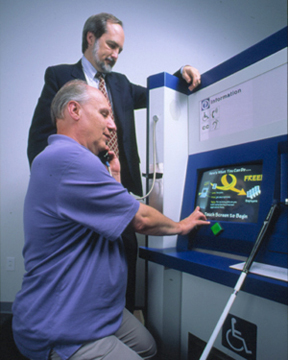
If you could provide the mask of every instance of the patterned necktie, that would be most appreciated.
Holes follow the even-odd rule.
[[[111,117],[114,122],[114,116],[111,104],[105,87],[105,81],[102,74],[101,73],[97,73],[96,75],[99,80],[99,89],[103,94],[107,100],[110,108]],[[114,131],[110,132],[111,136],[109,141],[108,142],[109,149],[114,151],[114,152],[119,159],[119,152],[117,135],[117,131],[113,130]]]

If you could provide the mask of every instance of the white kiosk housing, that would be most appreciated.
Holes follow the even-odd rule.
[[[149,236],[146,247],[140,247],[140,257],[147,260],[148,271],[147,286],[147,325],[158,341],[163,360],[198,360],[209,338],[240,275],[239,270],[249,254],[272,203],[277,202],[280,208],[280,213],[271,233],[260,251],[221,331],[214,344],[213,359],[283,360],[288,358],[287,345],[287,206],[287,117],[287,27],[277,33],[202,75],[202,86],[193,93],[188,92],[186,84],[173,76],[165,73],[152,76],[148,80],[149,96],[149,173],[153,167],[153,127],[156,119],[156,170],[158,175],[155,188],[148,202],[176,221],[188,215],[197,204],[204,205],[203,210],[212,221],[210,226],[186,237],[157,237]],[[215,233],[210,229],[215,223],[220,231]]]

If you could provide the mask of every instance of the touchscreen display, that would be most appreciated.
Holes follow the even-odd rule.
[[[257,222],[258,218],[259,202],[261,195],[262,171],[262,164],[245,164],[243,165],[229,166],[221,168],[216,168],[199,172],[197,194],[196,199],[196,203],[210,220],[242,222]]]

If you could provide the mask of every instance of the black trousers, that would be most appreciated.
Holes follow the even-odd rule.
[[[136,266],[138,251],[138,245],[136,235],[132,229],[126,228],[122,235],[122,237],[125,249],[128,266],[128,276],[126,296],[126,307],[132,314],[135,307],[135,302],[136,280]]]

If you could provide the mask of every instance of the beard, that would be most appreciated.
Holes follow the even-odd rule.
[[[100,60],[98,55],[99,47],[98,41],[95,41],[95,43],[93,49],[93,56],[95,63],[101,71],[102,73],[106,74],[111,72],[113,67],[114,66],[116,61],[113,58],[109,57],[108,57],[105,59],[109,61],[109,64],[105,63],[104,61]]]

